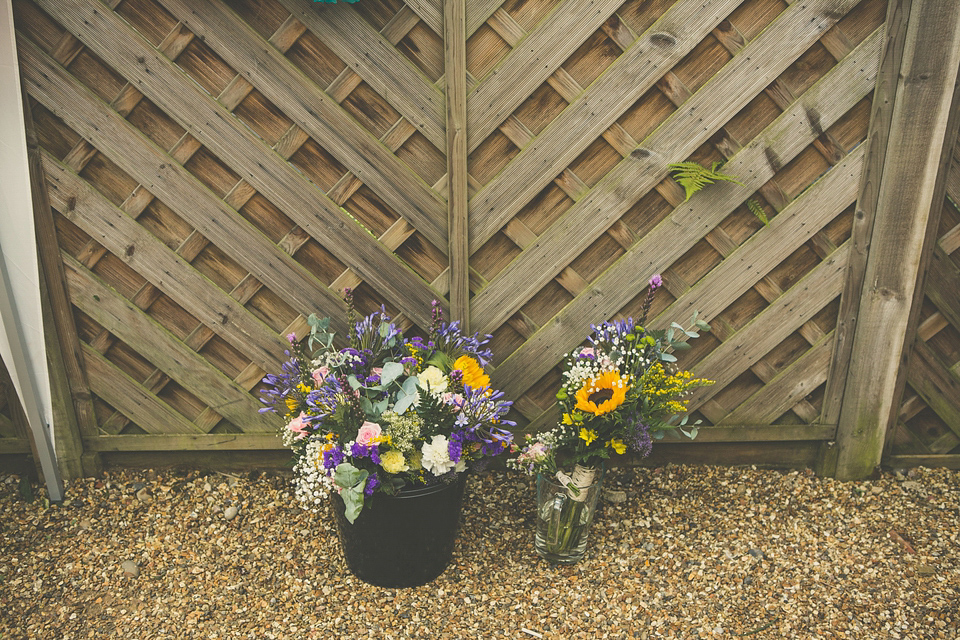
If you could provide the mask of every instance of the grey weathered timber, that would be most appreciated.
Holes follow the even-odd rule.
[[[579,0],[565,0],[554,8],[550,15],[525,36],[505,59],[470,91],[468,98],[468,119],[471,125],[468,136],[468,149],[472,152],[482,142],[539,86],[590,36],[595,32],[622,3],[618,0],[605,0],[594,2],[583,2]]]
[[[441,216],[444,204],[439,196],[380,142],[360,126],[337,104],[288,61],[221,3],[193,3],[182,0],[167,0],[167,6],[178,18],[235,67],[249,70],[244,78],[274,102],[306,132],[314,138],[336,157],[356,176],[381,194],[385,202],[420,231],[437,247],[444,248],[447,240]],[[338,33],[350,33],[350,29],[341,29]],[[349,15],[344,11],[338,11],[337,16]]]
[[[541,328],[497,368],[492,378],[496,384],[524,391],[551,368],[564,354],[582,340],[586,318],[611,317],[636,294],[621,285],[629,279],[646,281],[665,264],[669,264],[746,199],[744,191],[732,186],[718,185],[712,190],[710,199],[696,198],[676,208],[673,215],[652,230],[552,320]],[[807,119],[809,113],[819,113],[823,127],[829,127],[868,92],[875,82],[879,48],[881,38],[878,30],[826,76],[731,159],[724,169],[751,187],[762,184],[775,174],[767,158],[774,157],[787,163],[817,136],[812,127],[797,128],[792,125],[799,118]],[[474,315],[479,300],[474,300]]]
[[[215,239],[217,245],[259,279],[280,293],[305,316],[317,309],[346,310],[342,300],[314,278],[290,256],[273,244],[222,200],[214,195],[182,166],[79,84],[76,79],[51,61],[28,42],[20,40],[20,55],[25,64],[23,78],[33,95],[52,111],[59,114],[80,132],[98,141],[99,149],[177,212],[207,238]],[[342,334],[347,326],[341,319],[342,313],[332,313],[334,326]]]
[[[271,370],[278,366],[283,352],[288,344],[235,300],[224,293],[188,263],[78,177],[52,158],[44,156],[44,166],[51,203],[58,211],[94,237],[119,258],[133,266],[159,289],[182,305],[192,314],[219,333],[265,370]],[[189,292],[203,292],[202,296],[188,295]]]
[[[445,0],[443,5],[445,62],[446,66],[446,115],[447,197],[448,201],[447,212],[449,246],[448,250],[449,270],[449,300],[451,318],[460,321],[463,328],[468,331],[470,323],[469,303],[470,299],[469,282],[467,141],[468,137],[467,117],[466,40],[465,0]]]
[[[472,224],[470,242],[474,253],[524,205],[556,176],[662,76],[665,71],[684,56],[738,4],[735,0],[725,0],[710,4],[706,11],[692,3],[678,3],[652,27],[587,90],[546,127],[532,144],[526,146],[508,166],[473,196],[470,203]],[[656,42],[670,42],[665,46],[658,46]]]
[[[842,480],[868,476],[880,461],[886,432],[896,414],[904,371],[902,367],[907,332],[918,311],[918,284],[932,244],[930,238],[942,198],[944,182],[940,169],[948,162],[957,133],[951,129],[958,70],[960,66],[960,4],[912,0],[907,21],[903,52],[880,181],[876,191],[876,213],[856,316],[857,320],[838,425],[838,455],[836,476]]]
[[[88,0],[66,7],[52,4],[52,0],[36,0],[40,6],[55,13],[89,47],[137,86],[143,93],[173,116],[192,134],[313,236],[325,239],[324,246],[343,261],[352,265],[363,278],[398,307],[406,307],[416,321],[424,325],[429,324],[430,304],[434,296],[428,285],[343,212],[322,192],[304,179],[296,169],[285,163],[276,162],[276,154],[232,115],[224,109],[166,58],[156,53],[113,12],[96,10],[94,0]]]
[[[649,136],[592,190],[565,213],[561,220],[540,237],[475,297],[474,312],[476,323],[481,330],[490,331],[514,312],[519,304],[556,274],[610,226],[615,219],[641,195],[663,179],[670,163],[682,161],[768,84],[770,79],[757,76],[751,59],[762,56],[770,65],[771,77],[790,64],[824,30],[837,18],[827,17],[823,8],[794,3],[781,18],[789,26],[795,26],[787,36],[783,30],[771,31],[760,36],[744,49],[688,101]],[[523,190],[538,180],[517,169],[522,178],[514,181],[510,188]],[[491,215],[484,207],[476,208],[472,203],[482,196],[478,193],[471,201],[471,219]],[[506,197],[497,212],[510,210],[513,197]],[[484,240],[484,234],[471,238],[471,249]],[[746,178],[750,173],[735,171],[731,162],[727,171]],[[675,218],[684,228],[697,229],[692,223]],[[556,140],[551,143],[563,148],[572,141]],[[523,193],[523,203],[537,191]]]
[[[261,403],[235,382],[231,380],[161,326],[148,315],[112,290],[98,278],[74,260],[65,257],[68,280],[74,293],[73,302],[77,307],[127,344],[138,344],[141,354],[168,376],[214,410],[244,430],[273,431],[277,426],[267,414],[260,414]]]
[[[26,136],[37,245],[44,327],[53,409],[53,429],[55,436],[58,464],[62,477],[67,481],[95,472],[98,466],[96,460],[85,458],[80,433],[95,433],[96,428],[88,393],[84,397],[74,392],[70,382],[76,381],[78,389],[84,380],[75,346],[77,342],[76,329],[68,296],[65,287],[63,271],[53,217],[44,181],[40,147],[36,136],[29,100],[23,99]]]

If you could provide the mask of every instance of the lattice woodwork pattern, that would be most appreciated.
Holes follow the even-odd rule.
[[[924,297],[919,324],[908,361],[906,386],[892,438],[888,442],[887,452],[895,455],[960,454],[960,292],[960,205],[960,147],[956,147],[947,169],[946,194],[942,206],[935,244],[925,279]]]
[[[26,420],[15,388],[4,363],[0,360],[0,454],[20,454],[30,452],[30,445]]]
[[[277,447],[273,422],[257,413],[256,387],[263,371],[279,365],[287,332],[302,334],[309,312],[343,316],[339,290],[353,286],[364,311],[383,305],[410,329],[429,322],[429,302],[449,292],[443,20],[441,0],[363,0],[356,4],[319,5],[306,0],[76,0],[14,0],[23,81],[35,120],[97,425],[84,445],[96,450]],[[715,327],[680,362],[718,383],[693,396],[697,416],[735,440],[825,440],[835,426],[821,420],[836,402],[827,379],[883,35],[886,0],[593,0],[470,0],[467,5],[470,327],[493,335],[495,382],[516,399],[516,418],[524,429],[541,428],[555,419],[553,400],[561,357],[583,340],[592,322],[637,314],[650,275],[663,272],[667,286],[655,304],[653,325],[684,322],[695,308]],[[686,160],[719,162],[743,183],[713,185],[687,202],[666,165]],[[941,308],[942,327],[923,335],[953,337],[958,327]],[[748,209],[752,199],[771,221],[765,227]]]

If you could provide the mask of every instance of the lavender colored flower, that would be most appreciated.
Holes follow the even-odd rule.
[[[656,274],[651,277],[648,283],[651,289],[655,290],[661,287],[663,283],[662,278],[660,274]]]
[[[652,438],[649,431],[649,425],[637,419],[630,433],[629,445],[632,450],[644,457],[648,456],[652,450]]]
[[[455,463],[459,462],[462,456],[462,443],[459,434],[453,433],[448,441],[448,453],[451,461]]]
[[[368,477],[364,492],[365,496],[371,496],[380,484],[380,480],[375,472]]]
[[[333,447],[323,452],[323,465],[326,470],[334,469],[346,459],[342,451],[337,447]]]

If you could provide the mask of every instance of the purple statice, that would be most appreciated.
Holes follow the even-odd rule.
[[[329,470],[334,469],[345,460],[345,456],[339,447],[334,446],[327,450],[323,451],[322,458],[323,456],[323,464],[324,468]]]
[[[455,463],[459,462],[462,456],[462,443],[461,439],[462,437],[461,433],[453,432],[448,440],[448,453],[451,461]]]
[[[368,478],[364,491],[365,496],[371,496],[379,485],[380,485],[380,481],[376,473],[372,473]]]
[[[369,445],[365,445],[355,442],[351,446],[350,454],[354,458],[368,458],[376,464],[380,464],[379,448],[377,444]]]
[[[649,431],[649,425],[638,418],[634,423],[629,434],[629,439],[628,444],[631,449],[643,457],[647,456],[651,453],[653,444],[651,435]]]

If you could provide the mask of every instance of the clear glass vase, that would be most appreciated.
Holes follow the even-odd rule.
[[[538,473],[537,480],[537,524],[535,538],[535,551],[543,558],[552,564],[575,564],[585,555],[589,532],[600,493],[604,471],[603,467],[586,467],[576,466],[571,478],[561,474],[559,478]]]

